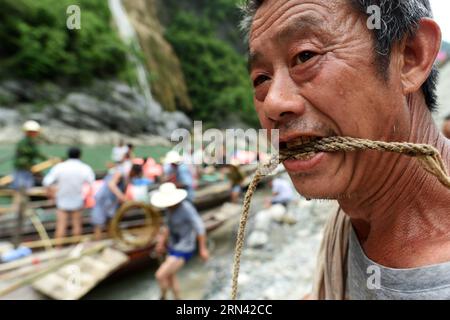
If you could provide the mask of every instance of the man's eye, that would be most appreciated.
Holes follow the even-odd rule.
[[[256,87],[264,83],[266,81],[271,79],[269,77],[264,75],[261,75],[257,77],[253,82],[253,86]]]
[[[311,59],[315,56],[316,56],[316,53],[309,51],[306,51],[302,52],[296,56],[296,62],[297,64],[301,64],[306,62]]]

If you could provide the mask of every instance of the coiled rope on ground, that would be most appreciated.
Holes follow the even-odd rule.
[[[145,203],[136,201],[129,201],[122,204],[113,218],[110,223],[109,230],[113,239],[122,243],[125,245],[135,247],[143,247],[149,244],[155,237],[160,228],[161,218],[157,211],[156,211],[149,205]],[[127,233],[131,230],[123,229],[121,227],[121,223],[125,220],[128,215],[132,215],[133,211],[137,211],[143,215],[144,223],[142,228],[138,228],[143,232],[138,236],[127,237]]]
[[[233,270],[231,299],[236,300],[238,291],[238,280],[241,256],[244,244],[245,234],[245,229],[248,219],[250,208],[252,198],[258,184],[264,176],[269,175],[282,162],[289,159],[298,159],[319,152],[350,152],[366,150],[375,150],[385,152],[391,152],[417,158],[423,168],[434,176],[445,186],[450,190],[450,179],[448,172],[440,154],[437,149],[430,145],[422,144],[374,141],[363,139],[344,137],[328,137],[292,148],[280,150],[280,154],[273,157],[269,162],[258,167],[245,195],[239,228],[236,243]]]

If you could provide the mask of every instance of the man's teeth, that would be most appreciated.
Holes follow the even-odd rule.
[[[317,153],[312,152],[310,153],[302,154],[294,156],[294,159],[298,160],[302,160],[304,161],[312,159],[316,154]]]
[[[302,154],[295,156],[295,159],[300,160],[306,161],[307,160],[311,160],[316,155],[313,151],[312,153]]]
[[[291,148],[300,146],[317,140],[319,138],[313,137],[300,137],[286,143],[287,148]]]

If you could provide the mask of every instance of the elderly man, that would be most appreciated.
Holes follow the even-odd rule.
[[[390,142],[394,141],[430,144],[440,152],[446,166],[450,168],[450,145],[433,122],[431,113],[436,107],[435,86],[438,72],[432,67],[442,42],[440,28],[431,18],[432,14],[428,0],[251,0],[244,6],[247,16],[243,24],[247,29],[249,44],[249,66],[254,88],[254,101],[262,127],[269,129],[280,129],[280,143],[302,143],[313,137],[345,136]],[[326,230],[321,252],[313,298],[326,299],[409,299],[450,298],[450,192],[412,158],[391,153],[362,151],[351,153],[316,153],[302,160],[287,160],[284,164],[298,192],[308,198],[338,200],[341,210],[331,218]],[[373,5],[378,5],[381,15],[371,16]],[[379,30],[372,25],[377,18],[381,19]]]

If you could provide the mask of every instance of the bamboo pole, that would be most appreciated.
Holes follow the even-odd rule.
[[[48,244],[55,246],[70,244],[74,244],[79,242],[92,240],[94,235],[95,234],[88,234],[86,235],[67,237],[56,239],[40,240],[25,242],[21,244],[31,249],[41,248],[46,246]],[[106,233],[101,234],[105,236]]]
[[[14,201],[15,205],[17,202],[17,217],[15,234],[13,240],[13,244],[16,249],[19,245],[22,240],[22,231],[24,220],[25,213],[27,202],[27,197],[24,190],[22,189],[17,193],[15,198]]]
[[[30,171],[33,173],[37,173],[45,170],[62,161],[58,158],[53,158],[32,166]],[[8,175],[1,178],[0,179],[0,186],[5,186],[13,182],[13,177],[12,175]]]
[[[73,244],[80,242],[92,240],[94,237],[94,233],[84,235],[68,237],[56,239],[41,240],[32,241],[24,242],[20,245],[33,249],[45,247],[48,243],[54,246],[62,245]],[[136,232],[141,233],[148,231],[148,227],[137,227],[123,230],[123,232],[132,233]],[[109,232],[103,232],[101,237],[109,236]]]
[[[45,200],[43,201],[33,201],[29,202],[28,207],[29,208],[35,209],[42,208],[46,208],[50,209],[52,208],[56,208],[56,205],[54,200]],[[11,206],[9,207],[0,207],[0,215],[11,213],[13,213],[15,209]],[[2,190],[0,190],[1,194]]]
[[[44,245],[47,251],[53,249],[52,242],[51,244],[50,239],[45,228],[40,220],[36,214],[34,210],[29,209],[27,212],[29,217],[35,228],[38,232],[41,239],[44,243]]]
[[[46,261],[35,265],[36,264],[29,265],[19,268],[14,269],[8,272],[0,274],[0,281],[5,281],[10,280],[16,278],[22,277],[31,273],[35,273],[40,271],[46,268],[52,262],[50,261]]]
[[[97,253],[104,249],[108,245],[106,242],[97,245],[92,248],[87,249],[77,256],[73,257],[70,256],[67,258],[50,265],[49,267],[44,270],[31,275],[25,277],[13,284],[4,288],[0,289],[0,297],[10,293],[24,286],[32,284],[35,281],[51,272],[56,270],[62,267],[67,264],[80,260],[83,256],[90,255]]]
[[[45,252],[26,257],[21,259],[5,263],[0,264],[0,273],[6,272],[15,269],[25,266],[43,262],[52,259],[56,259],[64,256],[68,254],[72,248],[66,248],[68,249],[57,250],[49,252]]]

